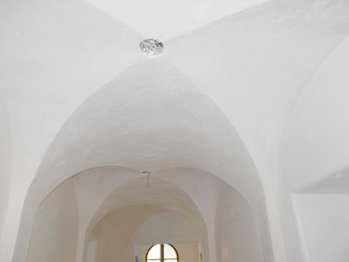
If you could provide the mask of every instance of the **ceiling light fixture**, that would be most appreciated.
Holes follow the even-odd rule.
[[[159,55],[163,52],[164,48],[164,44],[161,42],[155,39],[146,39],[141,42],[140,43],[140,48],[142,51],[144,53],[150,56],[155,56]]]
[[[149,188],[150,186],[150,176],[152,172],[147,170],[145,170],[141,172],[141,175],[146,177],[146,187]]]

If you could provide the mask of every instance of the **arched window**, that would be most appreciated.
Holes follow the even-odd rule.
[[[156,244],[152,246],[151,246],[148,251],[146,255],[146,262],[179,262],[178,254],[176,250],[172,245],[168,244]]]

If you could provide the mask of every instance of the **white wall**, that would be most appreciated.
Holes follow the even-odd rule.
[[[38,168],[49,145],[62,125],[77,106],[101,86],[139,57],[139,53],[129,52],[134,49],[132,43],[137,46],[141,39],[133,30],[83,1],[53,1],[39,0],[29,1],[0,1],[0,43],[1,62],[0,85],[0,96],[4,98],[8,108],[8,116],[11,129],[12,145],[12,160],[11,188],[5,183],[0,182],[6,189],[11,191],[8,203],[8,211],[1,214],[7,213],[6,224],[3,229],[3,237],[0,241],[1,261],[11,262],[13,254],[18,261],[23,261],[22,253],[14,251],[23,206],[28,189],[32,183]],[[25,238],[30,234],[26,232],[19,239]],[[36,211],[37,204],[30,207]],[[1,130],[5,127],[1,121]],[[32,221],[28,221],[28,225],[32,225]],[[1,190],[1,195],[7,192]]]
[[[336,195],[300,194],[294,195],[295,203],[295,208],[298,215],[298,225],[303,238],[303,248],[305,252],[306,262],[345,262],[349,261],[349,251],[348,247],[349,239],[349,195]]]
[[[11,166],[10,162],[12,150],[11,152],[11,139],[6,110],[0,95],[0,240],[2,234],[3,226],[6,215],[10,189],[10,170]],[[0,251],[0,258],[1,256],[1,249]]]
[[[186,243],[173,243],[173,244],[176,249],[178,253],[179,259],[180,262],[200,262],[200,256],[199,243],[197,242],[188,242]]]
[[[217,249],[218,261],[223,262],[258,262],[263,261],[263,257],[259,240],[259,236],[255,218],[253,213],[247,202],[238,194],[226,186],[222,186],[217,205],[216,218],[216,230],[215,232]]]
[[[137,244],[152,244],[166,242],[177,242],[184,241],[201,240],[203,241],[206,236],[205,228],[200,217],[194,217],[191,215],[186,215],[182,213],[164,210],[164,211],[155,214],[148,218],[140,225],[135,234],[133,238]]]
[[[299,211],[293,210],[291,196],[292,192],[297,193],[334,194],[349,194],[348,169],[349,141],[348,137],[349,129],[349,120],[348,116],[349,108],[348,100],[349,96],[349,77],[347,68],[349,67],[349,37],[340,40],[328,55],[319,65],[317,69],[305,85],[297,100],[293,109],[289,116],[290,120],[286,129],[280,156],[286,191],[284,201],[280,201],[281,205],[284,231],[283,232],[286,242],[288,257],[293,261],[299,261],[307,258],[309,252],[306,245],[302,247],[302,253],[298,254],[297,247],[302,239],[301,232],[297,232],[295,215]],[[348,205],[343,202],[343,207],[337,206],[339,212]],[[322,208],[327,209],[327,205],[325,201]],[[318,223],[321,221],[313,220],[314,226]]]
[[[306,190],[315,184],[327,179],[337,173],[345,171],[348,167],[349,143],[348,135],[349,129],[349,120],[348,116],[349,106],[348,102],[349,96],[349,76],[347,70],[349,66],[349,36],[339,43],[319,66],[300,94],[294,110],[291,116],[291,120],[285,134],[283,153],[282,157],[287,182],[292,191],[299,191]]]
[[[102,221],[98,228],[98,232],[96,232],[98,241],[97,257],[96,262],[111,262],[116,261],[133,262],[133,255],[132,250],[128,247],[127,242],[128,234],[125,238],[119,233],[120,228],[106,221]],[[130,229],[127,226],[126,229]]]
[[[98,242],[97,240],[93,239],[89,239],[87,244],[86,261],[87,262],[96,262],[97,260]]]
[[[179,242],[184,241],[189,242],[194,240],[199,241],[205,237],[204,229],[199,218],[184,215],[176,212],[163,210],[152,206],[147,207],[141,206],[131,206],[118,209],[109,214],[97,224],[93,232],[93,238],[98,241],[97,262],[111,262],[116,261],[129,262],[133,262],[137,253],[136,250],[145,245],[150,245],[155,243],[170,242]],[[188,253],[188,258],[193,255]],[[140,252],[139,256],[143,255]]]
[[[141,206],[128,206],[116,210],[107,215],[97,224],[92,233],[94,239],[98,240],[97,258],[97,262],[112,262],[116,261],[130,262],[134,262],[134,244],[132,237],[138,227],[146,217],[155,212],[157,212],[157,208],[153,208],[145,209]]]
[[[70,181],[63,184],[49,195],[40,208],[37,216],[31,242],[28,259],[25,261],[32,262],[74,262],[75,260],[76,245],[78,229],[78,214],[75,195],[74,184]]]

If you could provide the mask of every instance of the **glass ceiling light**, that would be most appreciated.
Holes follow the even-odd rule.
[[[155,56],[159,55],[163,52],[164,48],[164,44],[161,42],[155,39],[146,39],[141,42],[140,43],[140,48],[142,51],[144,53],[150,56]]]
[[[145,170],[141,172],[141,175],[145,177],[146,177],[147,187],[148,189],[150,186],[150,179],[151,171]]]

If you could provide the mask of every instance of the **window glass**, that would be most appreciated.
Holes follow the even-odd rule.
[[[177,254],[174,248],[171,246],[167,244],[164,244],[164,258],[167,259],[172,258],[176,259],[177,258]]]
[[[152,246],[148,252],[147,257],[148,261],[149,260],[157,259],[157,260],[161,259],[161,245],[159,244]]]
[[[172,245],[168,244],[158,244],[151,246],[148,251],[146,257],[146,262],[178,262],[178,254],[174,247]]]

